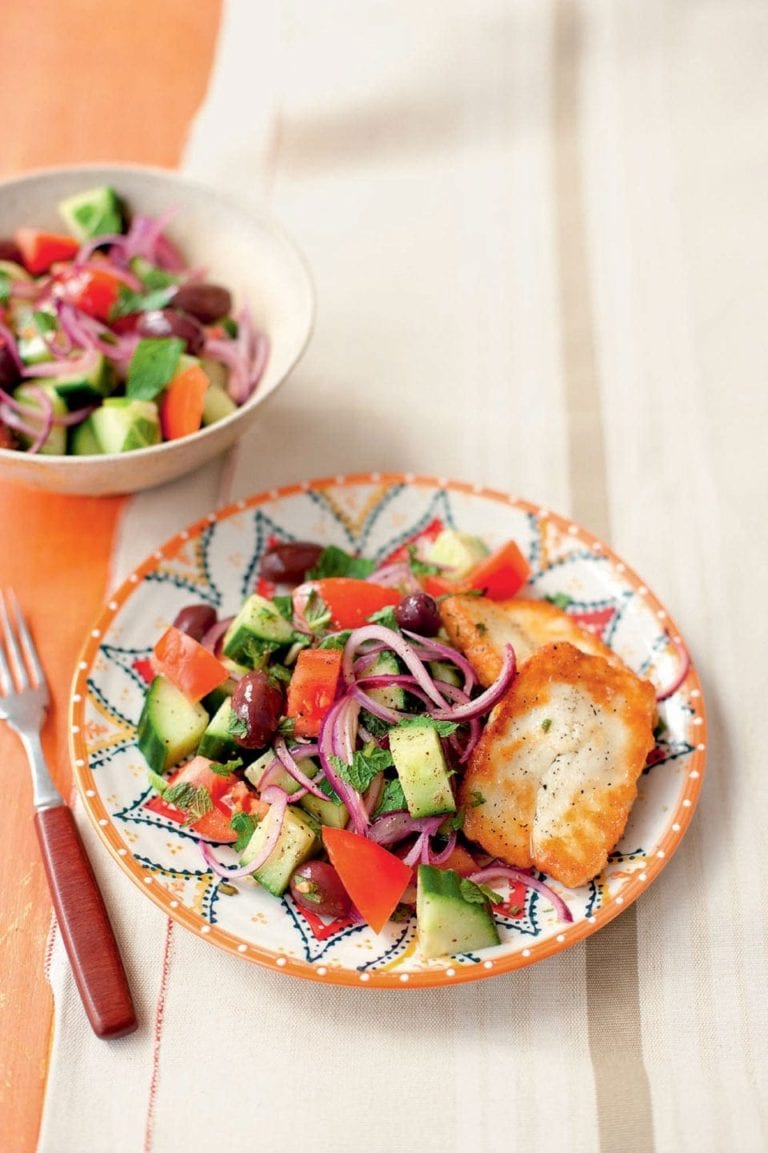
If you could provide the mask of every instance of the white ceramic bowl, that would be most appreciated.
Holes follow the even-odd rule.
[[[259,408],[297,364],[308,342],[314,318],[314,293],[308,270],[296,247],[267,213],[250,209],[216,191],[169,170],[123,165],[88,165],[45,170],[0,184],[0,236],[9,236],[21,225],[65,231],[56,206],[68,195],[104,184],[112,185],[134,211],[157,214],[175,206],[180,210],[167,231],[191,265],[205,265],[212,280],[229,287],[237,305],[248,304],[257,328],[270,338],[270,358],[254,395],[232,415],[186,438],[122,454],[91,456],[50,456],[0,449],[0,477],[45,490],[71,494],[102,495],[130,492],[159,485],[197,468],[232,446],[258,417]]]

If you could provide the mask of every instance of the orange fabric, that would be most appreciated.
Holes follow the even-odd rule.
[[[220,16],[220,0],[166,0],[161,9],[151,0],[110,7],[109,28],[105,30],[101,0],[40,0],[32,6],[24,0],[5,0],[0,41],[0,70],[7,93],[13,93],[13,115],[4,119],[0,178],[55,164],[106,160],[173,166],[178,163],[189,123],[205,93]],[[7,484],[0,478],[0,586],[13,585],[31,624],[52,689],[52,710],[43,740],[57,783],[67,792],[70,780],[66,728],[69,687],[81,644],[103,600],[108,583],[111,548],[124,500],[56,497]],[[0,724],[0,758],[5,784],[0,820],[0,1046],[0,1114],[3,1118],[3,1147],[19,1153],[32,1153],[36,1145],[45,1087],[52,1005],[42,963],[50,920],[50,904],[33,830],[29,773],[16,737]]]

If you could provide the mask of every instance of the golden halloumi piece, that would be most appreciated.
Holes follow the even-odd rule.
[[[625,667],[620,657],[592,633],[580,627],[572,617],[551,602],[520,599],[496,602],[487,598],[457,593],[440,602],[441,620],[452,644],[468,658],[482,685],[489,686],[501,672],[503,646],[508,643],[513,645],[519,667],[539,648],[551,642],[568,642],[583,652],[602,656],[613,665]]]
[[[499,702],[469,762],[458,796],[465,807],[464,833],[491,854],[518,868],[534,866],[570,887],[579,887],[599,873],[622,835],[637,792],[636,783],[654,744],[655,688],[629,670],[609,663],[603,656],[583,653],[569,643],[552,643],[537,650],[524,664],[505,697]]]

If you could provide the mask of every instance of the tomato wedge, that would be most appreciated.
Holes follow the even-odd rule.
[[[192,701],[197,702],[229,678],[229,674],[224,665],[195,639],[172,625],[158,640],[153,651],[157,669]]]
[[[380,932],[395,910],[412,879],[412,869],[383,847],[350,830],[324,826],[323,840],[331,862],[351,899],[361,915],[376,932]]]
[[[530,576],[530,566],[515,541],[509,541],[473,567],[461,581],[451,581],[439,575],[426,575],[421,582],[424,590],[434,597],[465,592],[471,589],[480,590],[490,599],[497,600],[512,599],[526,583]]]
[[[21,253],[24,265],[27,271],[34,275],[48,271],[53,263],[74,258],[79,249],[79,243],[70,236],[45,232],[37,229],[23,227],[16,230],[14,240]]]
[[[53,290],[55,296],[94,318],[104,321],[109,319],[112,308],[118,300],[120,291],[120,280],[106,269],[88,268],[71,268],[56,274]]]
[[[198,365],[193,365],[177,375],[167,386],[160,401],[159,411],[163,440],[172,440],[192,434],[201,428],[205,395],[209,386],[209,379],[203,368]]]
[[[193,787],[206,789],[214,807],[188,827],[201,836],[220,843],[235,843],[237,835],[230,825],[231,818],[237,812],[245,812],[255,816],[264,816],[269,807],[255,795],[244,782],[232,776],[223,775],[213,771],[210,760],[198,755],[168,777],[168,788],[181,784],[187,784]],[[144,808],[179,824],[184,824],[188,819],[188,815],[175,805],[166,801],[163,796],[155,795],[146,802]]]
[[[353,629],[365,623],[371,614],[389,606],[398,605],[402,594],[394,589],[364,580],[346,577],[328,577],[306,582],[293,591],[294,605],[298,615],[303,617],[305,608],[313,592],[327,607],[331,616],[331,626],[335,629]]]
[[[303,649],[299,653],[287,692],[286,715],[294,719],[294,732],[297,737],[315,737],[319,735],[323,719],[335,698],[344,653],[338,649]]]

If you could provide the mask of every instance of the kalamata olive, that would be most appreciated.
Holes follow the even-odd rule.
[[[351,908],[351,901],[338,876],[337,872],[329,863],[319,860],[312,860],[300,866],[293,873],[290,883],[291,895],[298,904],[319,915],[337,918],[347,915]]]
[[[436,601],[428,594],[424,592],[410,594],[403,598],[395,608],[394,613],[396,621],[400,628],[405,629],[423,636],[435,636],[440,629],[441,621]]]
[[[5,388],[10,385],[15,385],[20,379],[20,373],[16,363],[11,353],[5,344],[0,341],[0,386]]]
[[[266,747],[276,731],[283,711],[284,701],[283,692],[279,684],[261,670],[256,670],[246,674],[238,681],[231,698],[231,703],[234,714],[245,727],[245,732],[233,734],[235,742],[244,748],[255,749]]]
[[[210,324],[228,314],[232,307],[232,297],[227,289],[219,285],[204,283],[190,283],[181,286],[175,293],[171,302],[174,308],[179,309],[193,316],[203,324]]]
[[[184,607],[178,614],[173,622],[174,626],[194,639],[200,641],[212,626],[216,623],[217,617],[216,611],[208,604],[194,604]]]
[[[271,546],[262,557],[260,570],[263,577],[276,583],[298,584],[304,580],[307,572],[316,564],[323,551],[322,546],[309,542],[281,542]]]
[[[195,356],[201,351],[205,340],[205,335],[199,322],[193,317],[175,309],[156,309],[147,311],[141,314],[136,325],[136,330],[142,337],[159,338],[175,337],[185,342],[186,350],[190,355]]]
[[[23,267],[23,258],[19,248],[13,239],[5,237],[0,239],[0,260],[5,261],[10,261]]]

